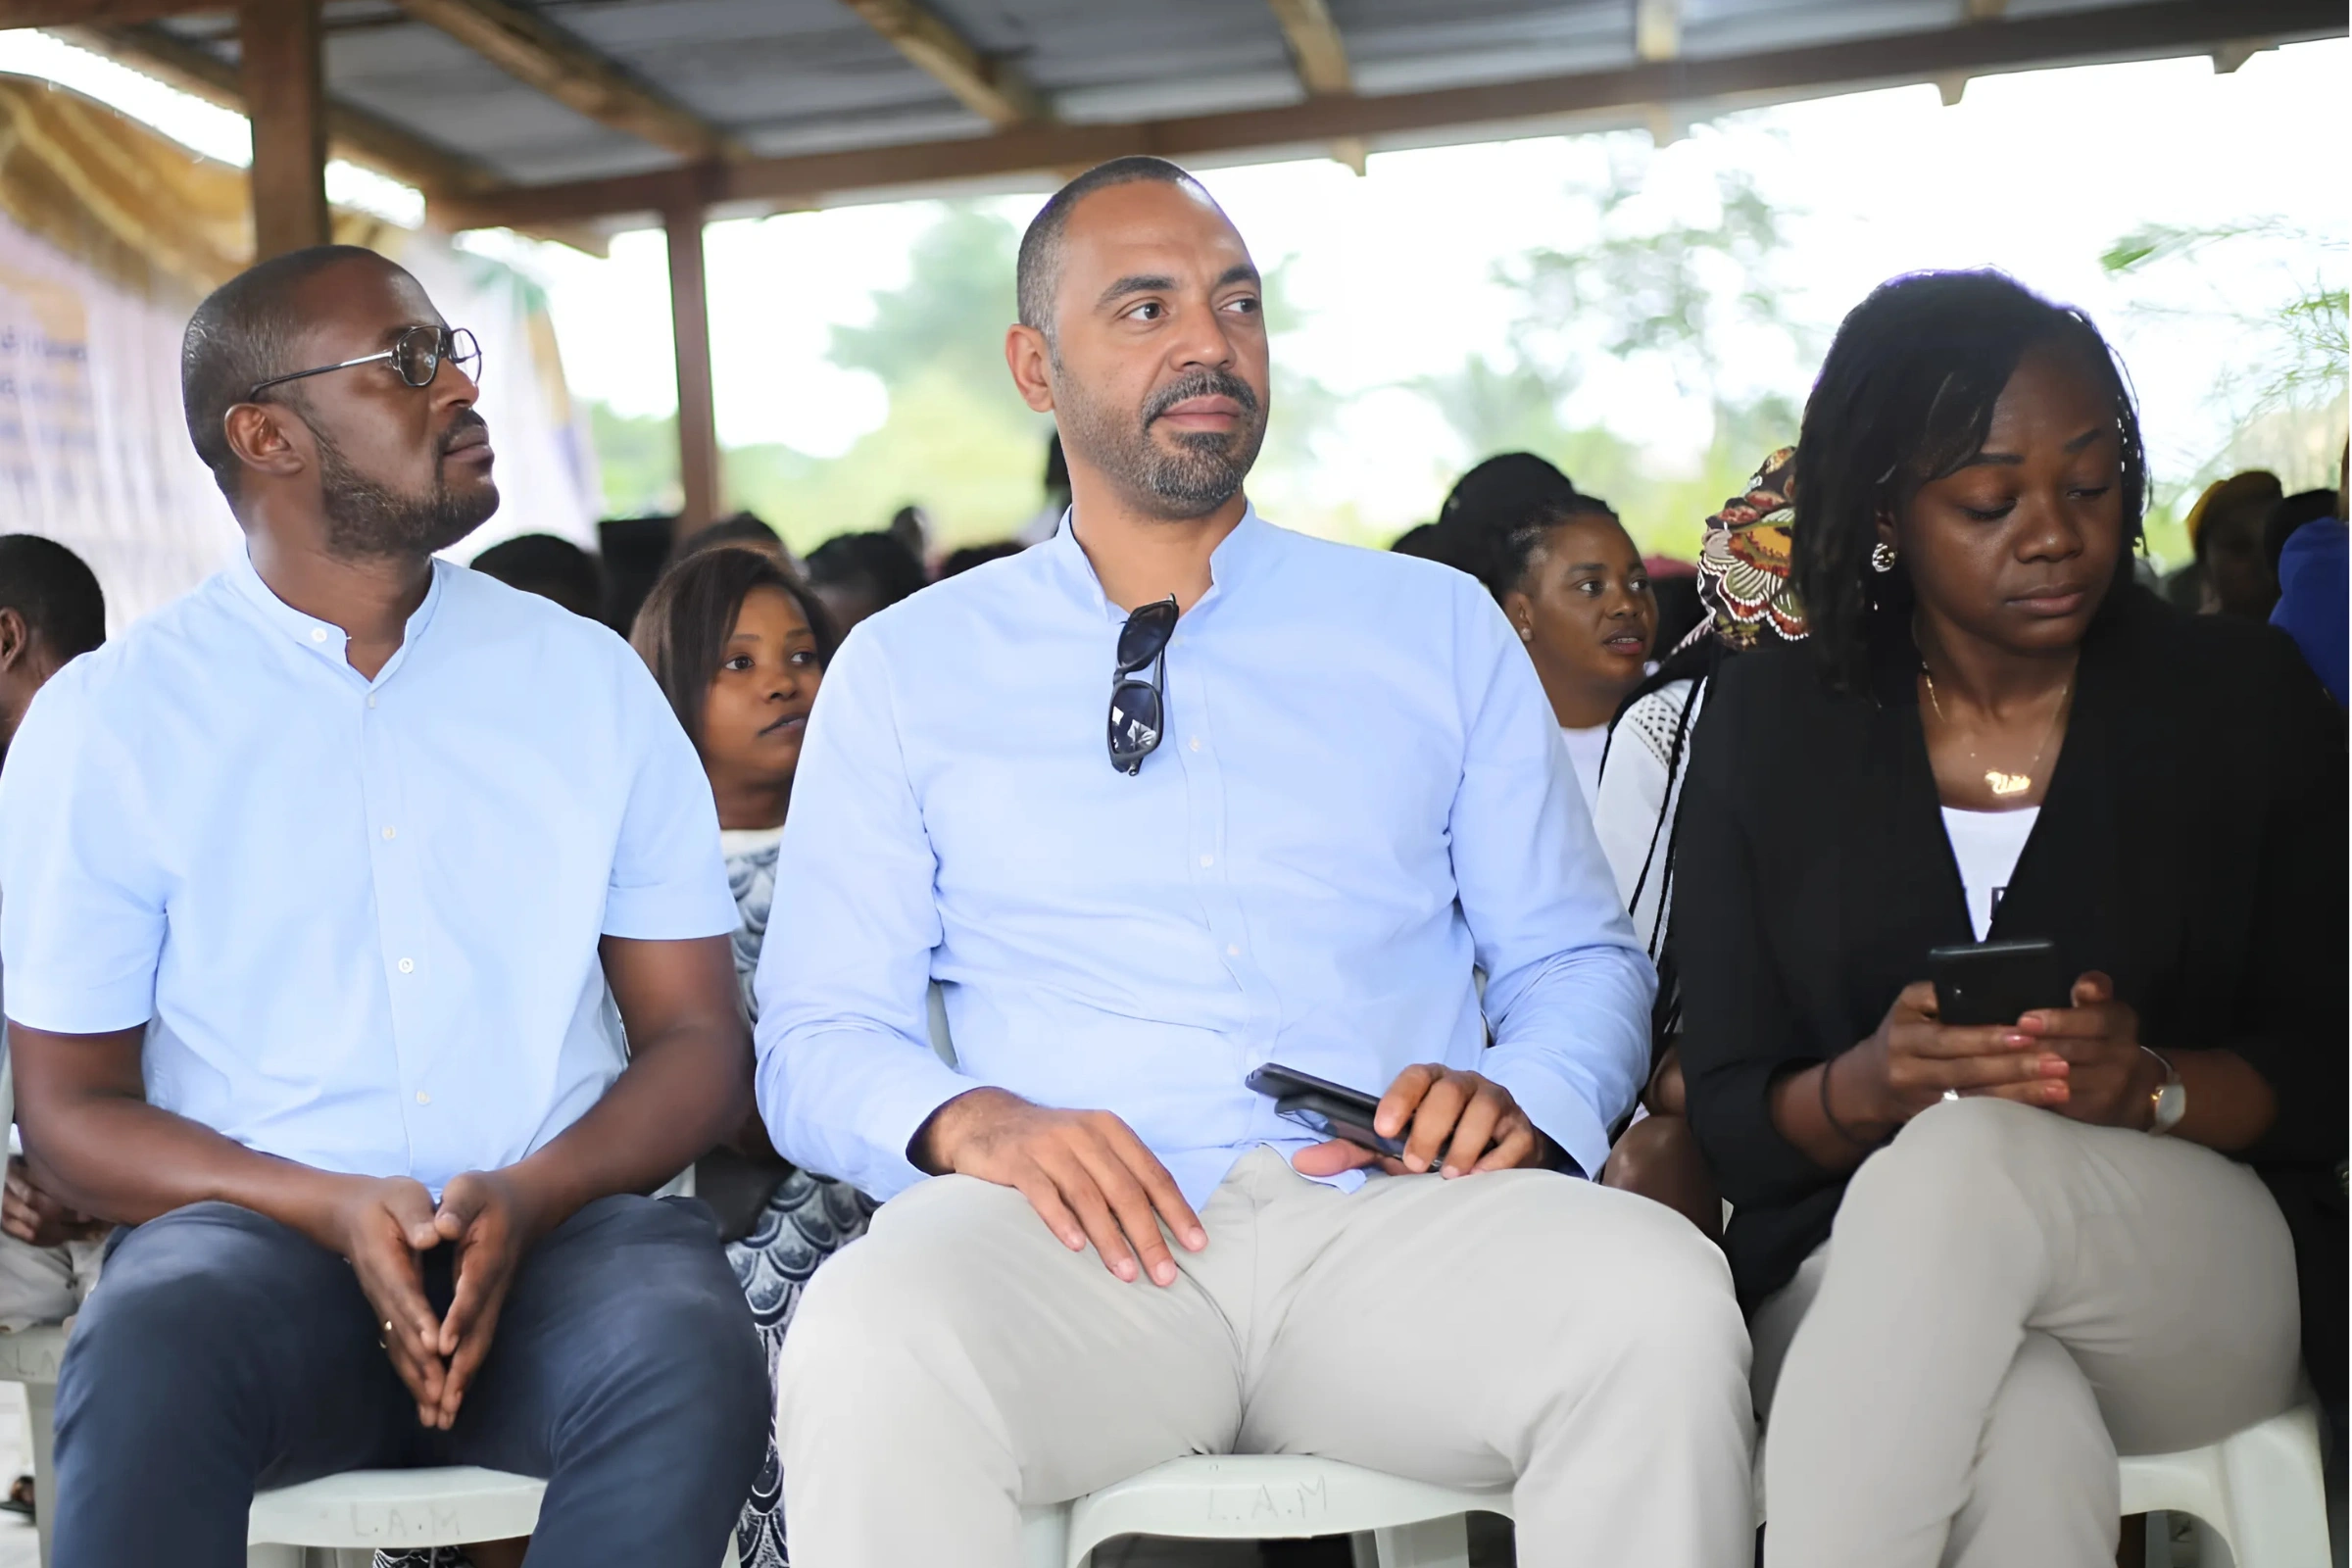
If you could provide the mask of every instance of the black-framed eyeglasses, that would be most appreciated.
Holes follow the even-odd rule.
[[[1113,769],[1133,776],[1160,742],[1164,726],[1164,657],[1180,612],[1173,593],[1166,599],[1143,606],[1130,614],[1119,635],[1107,724],[1108,753]],[[1148,665],[1152,670],[1150,681],[1134,678]]]
[[[255,383],[249,391],[248,400],[256,399],[265,389],[288,381],[375,363],[389,362],[408,386],[420,389],[431,385],[445,359],[477,383],[480,379],[481,354],[475,337],[468,329],[419,324],[403,331],[388,350],[333,364],[283,374]]]

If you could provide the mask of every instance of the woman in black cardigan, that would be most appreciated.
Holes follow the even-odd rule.
[[[1689,1113],[1735,1214],[1726,1243],[1754,1335],[1774,1568],[2111,1564],[2119,1532],[2116,1454],[2195,1447],[2279,1411],[2296,1389],[2299,1268],[2319,1384],[2341,1386],[2346,1054],[2346,741],[2340,716],[2286,642],[2269,628],[2180,616],[2131,583],[2145,474],[2132,398],[2096,329],[1994,273],[1897,278],[1848,316],[1808,404],[1798,449],[1796,583],[1811,612],[1812,645],[1763,650],[1727,667],[1698,726],[1681,816],[1673,940],[1682,977]],[[2074,987],[2011,1026],[1939,1025],[1927,950],[1987,937],[2051,939]]]

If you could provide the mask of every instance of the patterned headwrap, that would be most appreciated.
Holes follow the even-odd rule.
[[[1735,652],[1756,647],[1767,630],[1788,641],[1802,640],[1807,634],[1803,606],[1791,578],[1791,565],[1795,447],[1786,447],[1768,457],[1751,479],[1745,494],[1729,500],[1720,512],[1708,518],[1697,564],[1700,594],[1710,615],[1683,646],[1690,647],[1711,634]]]

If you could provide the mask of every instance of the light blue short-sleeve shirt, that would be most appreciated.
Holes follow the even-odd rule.
[[[437,1192],[457,1172],[514,1164],[577,1120],[623,1070],[626,1045],[599,964],[599,938],[690,939],[728,933],[737,921],[719,852],[714,803],[693,749],[640,660],[608,629],[466,569],[440,563],[399,651],[371,682],[347,663],[344,633],[278,601],[243,557],[201,588],[60,671],[35,699],[0,771],[0,940],[10,1019],[67,1035],[148,1026],[143,1069],[148,1101],[258,1151],[329,1171],[416,1177]]]

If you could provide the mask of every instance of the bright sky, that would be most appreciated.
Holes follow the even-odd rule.
[[[1843,312],[1881,279],[1915,268],[1992,265],[2091,313],[2121,349],[2141,394],[2158,476],[2183,477],[2214,455],[2229,427],[2213,387],[2243,336],[2213,315],[2218,304],[2255,312],[2317,277],[2343,287],[2348,227],[2339,181],[2330,172],[2352,42],[2335,40],[2264,53],[2224,76],[2204,58],[1982,78],[1950,109],[1926,85],[1733,115],[1654,152],[1645,134],[1561,137],[1376,156],[1363,179],[1327,161],[1218,171],[1206,177],[1264,265],[1294,255],[1293,295],[1310,316],[1277,350],[1350,399],[1332,444],[1331,497],[1400,527],[1431,514],[1446,474],[1469,458],[1427,403],[1396,385],[1506,343],[1515,297],[1493,282],[1494,266],[1536,245],[1576,245],[1588,205],[1574,196],[1617,159],[1642,171],[1643,201],[1705,221],[1720,169],[1745,170],[1786,215],[1788,313],[1816,328],[1819,347]],[[869,291],[905,280],[908,241],[934,219],[926,204],[840,209],[713,225],[708,245],[719,430],[727,446],[779,441],[816,455],[837,454],[885,417],[888,395],[876,381],[824,361],[828,327],[866,318]],[[621,235],[605,261],[553,246],[485,241],[546,281],[572,388],[627,414],[664,414],[674,407],[662,243],[653,231]],[[243,120],[36,33],[0,33],[0,69],[48,76],[111,102],[212,155],[243,164],[249,145]],[[1679,469],[1707,439],[1706,416],[1659,375],[1603,367],[1568,411],[1644,443],[1661,472]],[[2151,223],[2201,225],[2282,219],[2326,242],[2228,244],[2149,280],[2109,278],[2098,258],[2121,235]],[[415,220],[415,193],[345,165],[329,171],[334,197]],[[1752,385],[1802,397],[1811,367],[1761,345],[1750,368]],[[1002,202],[1007,216],[1025,221],[1044,192]]]
[[[1991,265],[2090,311],[2120,345],[2145,402],[2149,438],[2162,469],[2179,474],[2210,458],[2227,426],[2210,394],[2232,331],[2150,313],[2151,303],[2265,305],[2311,276],[2345,277],[2346,212],[2326,157],[2340,141],[2340,85],[2352,64],[2352,42],[2328,41],[2261,54],[2226,76],[2203,58],[1978,79],[1952,109],[1924,84],[1732,116],[1653,154],[1645,134],[1552,138],[1375,156],[1364,179],[1328,161],[1219,171],[1206,177],[1263,263],[1296,254],[1294,297],[1312,314],[1279,351],[1353,400],[1343,417],[1331,484],[1398,527],[1430,514],[1435,484],[1466,458],[1426,402],[1394,386],[1506,342],[1515,298],[1491,280],[1494,264],[1538,245],[1573,246],[1587,209],[1568,189],[1596,180],[1612,156],[1646,162],[1644,198],[1706,220],[1719,169],[1743,169],[1788,214],[1790,312],[1826,335],[1873,284],[1909,269]],[[815,454],[836,454],[884,417],[887,397],[873,380],[823,360],[828,326],[866,318],[868,290],[904,281],[907,241],[932,220],[926,205],[847,209],[714,225],[708,237],[719,426],[726,445],[780,441]],[[538,246],[529,262],[547,277],[574,389],[632,414],[674,408],[662,238],[649,232],[620,236],[607,262]],[[2119,236],[2152,222],[2200,225],[2275,218],[2327,237],[2330,247],[2234,244],[2149,282],[2110,279],[2098,259]],[[1651,375],[1596,376],[1572,409],[1644,442],[1670,469],[1706,440],[1705,416]],[[1811,367],[1784,359],[1758,364],[1755,381],[1802,398]],[[1043,194],[1004,201],[1006,214],[1025,222]]]

